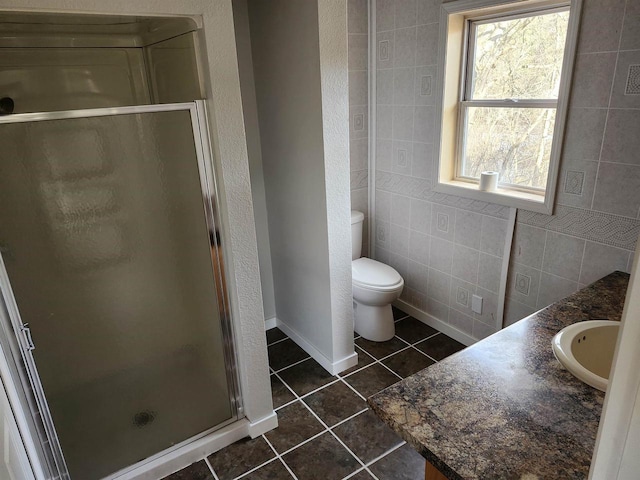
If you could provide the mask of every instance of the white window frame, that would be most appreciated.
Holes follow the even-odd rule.
[[[560,167],[560,160],[576,46],[582,0],[459,0],[441,5],[438,65],[438,87],[436,137],[438,155],[435,190],[444,193],[548,214],[552,213]],[[466,75],[469,67],[468,36],[467,26],[471,20],[476,21],[529,15],[561,8],[570,8],[569,19],[558,99],[536,100],[524,100],[520,102],[513,102],[512,106],[523,107],[537,103],[557,108],[550,158],[549,170],[546,187],[541,189],[502,184],[493,192],[479,191],[477,179],[463,178],[459,173],[462,144],[465,107],[471,104],[489,106],[493,105],[508,106],[509,101],[468,101]]]

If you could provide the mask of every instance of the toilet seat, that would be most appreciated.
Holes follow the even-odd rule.
[[[403,285],[404,281],[398,272],[390,266],[368,258],[363,257],[352,261],[352,273],[353,285],[361,288],[383,292],[392,291],[397,289]]]

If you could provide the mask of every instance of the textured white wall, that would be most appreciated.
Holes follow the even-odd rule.
[[[333,361],[338,361],[353,354],[353,313],[352,300],[350,199],[349,129],[348,95],[349,91],[347,40],[347,0],[323,0],[318,2],[319,43],[322,103],[326,201],[329,256],[331,307],[333,346]]]
[[[276,314],[269,234],[266,200],[258,119],[257,104],[255,93],[249,23],[247,5],[247,0],[233,0],[234,19],[243,107],[249,159],[249,163],[258,249],[264,313],[266,319],[274,318]]]
[[[320,81],[317,4],[314,0],[297,1],[277,0],[267,2],[252,0],[249,4],[249,12],[256,92],[260,124],[261,141],[275,291],[276,308],[278,319],[305,339],[330,360],[333,353],[331,329],[331,305],[323,140],[322,107]]]
[[[231,0],[197,0],[187,1],[165,0],[142,0],[135,2],[127,0],[113,0],[106,3],[100,0],[0,0],[0,10],[27,10],[70,13],[93,13],[131,15],[191,15],[200,17],[204,28],[203,41],[206,48],[206,62],[208,66],[206,88],[214,144],[215,168],[221,193],[220,206],[227,257],[228,285],[234,317],[241,386],[243,391],[245,412],[249,420],[256,421],[272,413],[271,399],[257,250],[249,176],[247,149],[245,138],[233,22]]]
[[[277,314],[283,328],[328,369],[346,368],[353,355],[350,256],[350,223],[348,125],[348,98],[346,2],[309,0],[294,2],[279,0],[267,2],[252,0],[248,2],[252,44],[255,85],[258,108]]]

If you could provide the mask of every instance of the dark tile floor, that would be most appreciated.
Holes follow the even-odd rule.
[[[356,336],[355,341],[359,358],[358,365],[333,377],[278,329],[268,330],[267,337],[274,407],[278,414],[279,427],[255,439],[244,439],[164,479],[169,480],[295,479],[304,480],[376,479],[383,480],[422,480],[424,476],[424,459],[383,423],[367,407],[365,398],[462,349],[463,345],[394,308],[397,335],[389,342],[375,343]]]

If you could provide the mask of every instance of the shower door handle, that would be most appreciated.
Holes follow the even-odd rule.
[[[30,329],[28,325],[28,323],[24,323],[20,328],[24,336],[26,343],[26,347],[28,351],[31,351],[35,349],[35,346],[32,338]]]

